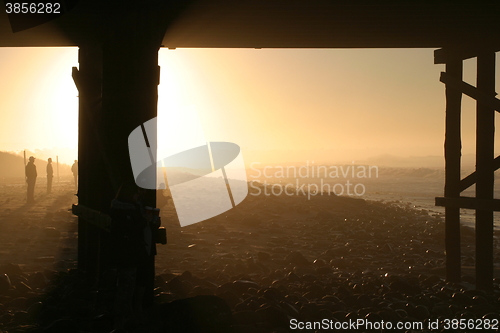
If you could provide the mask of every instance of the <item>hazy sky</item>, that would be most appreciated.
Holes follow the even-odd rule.
[[[171,112],[170,121],[187,110],[198,114],[207,141],[229,141],[239,144],[253,161],[268,155],[298,162],[323,158],[332,161],[364,160],[372,156],[387,154],[402,156],[442,155],[444,135],[444,84],[439,82],[439,73],[444,70],[444,65],[433,65],[433,49],[353,49],[349,50],[321,49],[162,49],[160,53],[161,83],[159,90],[159,112]],[[77,66],[77,48],[0,48],[0,150],[13,151],[53,148],[77,148],[77,92],[71,77],[71,66]],[[474,102],[464,95],[463,154],[473,153],[475,148],[474,134],[475,126]],[[475,60],[467,60],[465,70],[465,80],[475,85]],[[259,156],[254,150],[273,151]],[[68,162],[77,157],[65,156]]]

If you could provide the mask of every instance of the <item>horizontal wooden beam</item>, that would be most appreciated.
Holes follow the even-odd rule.
[[[460,181],[460,192],[464,191],[465,190],[469,187],[476,183],[477,178],[477,174],[475,170],[474,172],[469,175]],[[494,169],[495,171],[499,169],[500,169],[500,156],[497,156],[494,160]]]
[[[444,64],[454,59],[464,60],[472,58],[477,57],[479,53],[484,52],[496,52],[500,51],[500,45],[492,45],[484,46],[481,45],[477,46],[471,46],[459,48],[441,48],[434,51],[434,64]]]
[[[471,209],[477,210],[496,211],[500,211],[500,199],[481,199],[470,197],[447,198],[445,197],[435,197],[435,206],[447,207]]]
[[[93,224],[107,231],[110,231],[111,222],[111,218],[109,215],[101,213],[101,212],[91,208],[89,208],[80,204],[76,205],[72,204],[72,213],[88,222]]]
[[[498,112],[500,112],[500,100],[484,93],[475,87],[467,83],[457,79],[451,76],[445,72],[441,72],[440,81],[446,84],[447,87],[458,90],[470,97],[494,109]]]

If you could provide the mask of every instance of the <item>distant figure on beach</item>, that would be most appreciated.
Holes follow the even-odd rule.
[[[72,165],[71,170],[72,172],[74,177],[75,189],[78,189],[78,164],[77,160],[74,160],[74,164]]]
[[[161,208],[168,204],[171,199],[172,199],[170,191],[170,189],[167,189],[167,187],[165,183],[161,183],[158,188],[156,198],[157,196],[157,207]]]
[[[29,161],[27,164],[25,168],[25,173],[27,185],[27,202],[31,204],[32,203],[34,203],[34,190],[37,176],[37,172],[36,167],[34,163],[35,159],[33,156],[29,156]]]
[[[47,175],[47,194],[50,194],[51,192],[53,177],[53,172],[52,159],[48,157],[48,161],[46,169]]]

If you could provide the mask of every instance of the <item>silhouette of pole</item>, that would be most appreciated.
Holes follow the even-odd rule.
[[[460,183],[461,177],[460,173],[461,165],[461,106],[462,92],[446,85],[446,96],[445,145],[445,188],[444,193],[446,198],[459,198],[460,194]],[[446,260],[446,280],[453,282],[460,282],[461,276],[460,219],[460,208],[456,207],[445,207],[445,238]],[[458,58],[451,58],[446,63],[446,73],[458,80],[462,80],[463,64],[462,59]]]
[[[81,206],[106,214],[119,186],[126,181],[133,180],[133,176],[128,149],[128,137],[134,128],[157,116],[157,105],[159,77],[158,53],[168,19],[153,11],[134,14],[139,23],[131,25],[129,21],[117,17],[116,27],[112,34],[102,34],[107,37],[100,43],[79,45],[79,68],[73,68],[72,73],[79,92],[79,141],[78,152],[79,170],[78,201]],[[78,232],[78,267],[97,277],[112,266],[112,250],[109,233],[79,215]],[[154,276],[154,255],[147,259],[147,275],[144,296],[144,306],[153,305]],[[148,190],[144,193],[143,204],[156,207],[156,190]],[[155,142],[150,142],[152,146],[157,146]],[[150,24],[151,20],[157,23]]]
[[[494,153],[495,109],[479,99],[477,100],[476,167],[477,180],[476,187],[476,197],[480,200],[492,200],[494,196]],[[491,292],[493,292],[493,210],[476,210],[476,288]],[[481,52],[477,58],[477,87],[482,93],[493,97],[496,95],[495,90],[495,52]]]
[[[27,165],[26,160],[26,150],[23,151],[24,157],[24,167],[23,171],[25,172],[25,183],[27,189],[28,184],[27,186],[26,175],[26,163]]]
[[[101,97],[101,51],[99,47],[93,45],[79,48],[79,72],[73,67],[73,76],[79,92],[79,118],[78,147],[79,177],[78,204],[100,211],[105,211],[106,202],[99,205],[99,201],[110,201],[106,196],[112,195],[106,187],[108,186],[103,169],[102,151],[99,137],[94,133],[98,130],[91,126],[94,122],[93,115],[101,111],[99,101]],[[79,216],[78,229],[78,268],[93,275],[97,275],[99,259],[98,249],[100,240],[98,228]]]
[[[56,161],[57,177],[57,181],[59,185],[59,167],[58,156],[56,156]]]

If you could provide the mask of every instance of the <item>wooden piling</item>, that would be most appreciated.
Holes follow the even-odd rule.
[[[500,101],[495,96],[495,61],[497,48],[487,47],[461,48],[455,50],[448,48],[435,51],[435,63],[446,63],[446,72],[441,74],[440,81],[446,84],[446,128],[445,151],[445,198],[436,198],[436,205],[445,207],[445,217],[446,277],[449,282],[460,282],[460,208],[472,209],[476,210],[476,288],[491,292],[493,288],[493,244],[494,228],[493,211],[500,211],[500,199],[494,199],[494,171],[500,168],[500,157],[494,157],[494,150],[495,112],[500,110]],[[460,173],[460,156],[461,146],[460,129],[461,97],[464,93],[477,101],[476,117],[476,170],[462,180]],[[477,88],[462,80],[462,65],[463,59],[477,56]],[[476,183],[476,197],[460,197],[461,192]]]
[[[476,198],[486,200],[492,200],[494,195],[494,148],[495,112],[494,108],[478,99],[477,102],[477,119],[476,124],[477,128],[476,147],[476,173],[477,177],[476,188]],[[493,291],[493,210],[476,210],[476,285],[478,289],[482,289],[486,291]],[[495,96],[495,52],[480,52],[477,58],[477,87],[480,92],[489,96]]]
[[[461,106],[462,92],[451,88],[446,85],[446,93],[445,148],[445,198],[458,198],[460,194],[461,146]],[[460,237],[460,208],[456,207],[445,207],[445,238],[446,260],[446,281],[459,282],[461,278],[461,260]],[[462,60],[458,58],[450,59],[446,62],[446,74],[456,79],[462,80]]]

